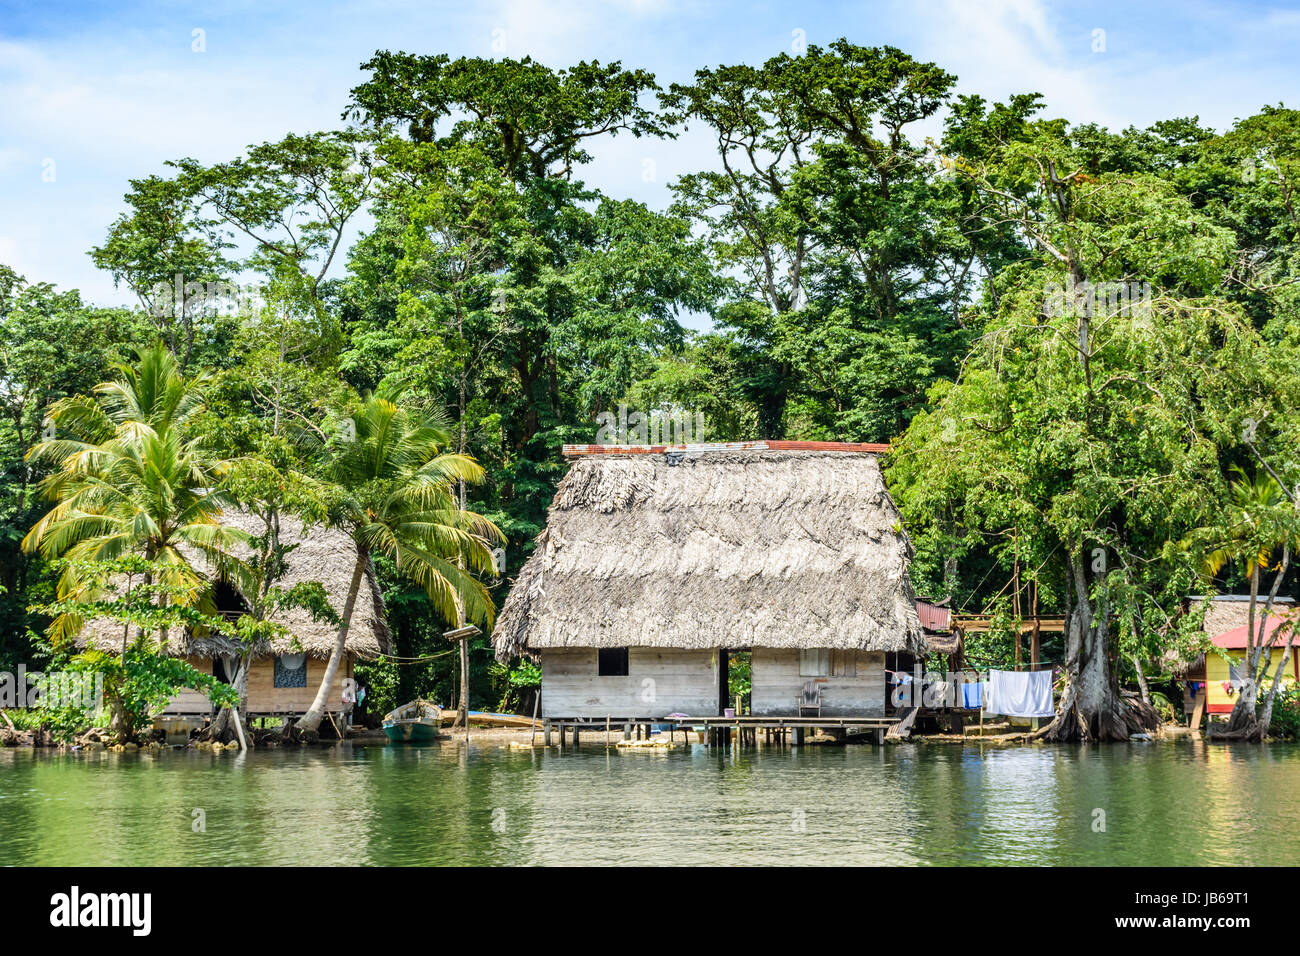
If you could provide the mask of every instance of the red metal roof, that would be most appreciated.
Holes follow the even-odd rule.
[[[1244,649],[1248,647],[1249,624],[1224,631],[1211,639],[1214,646],[1226,649]],[[1277,628],[1289,619],[1294,618],[1297,612],[1290,612],[1271,615],[1266,622],[1264,639],[1267,643]],[[1286,631],[1278,636],[1275,647],[1283,648],[1291,637]],[[1300,648],[1300,631],[1298,629],[1294,644]],[[1259,622],[1257,619],[1255,626],[1258,633]]]
[[[765,440],[741,442],[707,443],[680,445],[623,445],[567,444],[562,447],[562,455],[569,456],[612,454],[662,454],[668,452],[755,451],[769,450],[778,451],[819,451],[884,454],[890,450],[889,444],[883,443]]]
[[[919,598],[916,601],[916,608],[922,627],[929,631],[948,631],[951,627],[951,615],[950,608],[931,603]]]

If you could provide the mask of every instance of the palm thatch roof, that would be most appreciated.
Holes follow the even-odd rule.
[[[534,552],[515,581],[492,636],[501,660],[531,650],[560,647],[823,648],[922,653],[925,646],[908,572],[912,550],[874,454],[855,451],[691,450],[623,455],[605,449],[579,457],[560,484]]]
[[[319,581],[336,613],[342,615],[357,553],[349,535],[336,529],[313,525],[304,534],[300,522],[282,518],[280,532],[282,544],[296,546],[286,555],[287,570],[277,585],[287,590],[300,582]],[[368,660],[391,650],[390,633],[386,623],[384,603],[373,569],[370,565],[353,614],[346,644],[347,653]],[[317,621],[305,609],[294,607],[272,614],[270,619],[285,626],[289,632],[256,649],[256,655],[303,653],[316,658],[328,658],[336,641],[337,627],[327,621]],[[175,627],[166,636],[166,652],[176,656],[212,657],[238,651],[234,641],[215,633],[200,638]],[[91,644],[100,649],[114,651],[121,650],[124,625],[103,618],[85,622],[76,641],[81,648]],[[225,512],[221,522],[252,535],[263,533],[260,519],[246,513]],[[182,552],[199,573],[211,573],[199,551],[182,547]],[[249,558],[251,550],[237,556]]]

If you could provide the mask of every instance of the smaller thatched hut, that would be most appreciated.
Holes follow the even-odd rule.
[[[516,580],[492,634],[499,659],[527,653],[542,662],[542,714],[550,719],[716,715],[728,702],[728,651],[752,650],[752,714],[798,716],[803,692],[812,684],[821,716],[884,716],[886,708],[886,657],[921,655],[926,648],[907,571],[912,551],[876,460],[881,447],[826,443],[760,442],[678,449],[577,446],[565,450],[575,462],[560,484],[535,551]]]
[[[306,712],[315,698],[337,636],[337,628],[328,622],[315,620],[305,609],[290,608],[272,618],[287,628],[288,633],[255,650],[248,681],[248,712],[250,716],[295,716]],[[286,556],[287,571],[278,584],[286,589],[301,582],[314,581],[321,583],[336,613],[342,614],[355,560],[355,547],[346,533],[318,526],[302,534],[300,524],[285,520],[279,533],[284,544],[293,546]],[[346,646],[346,657],[338,673],[328,710],[339,714],[351,709],[345,697],[345,679],[353,677],[353,663],[390,652],[390,635],[385,621],[384,602],[370,567],[353,615]],[[185,659],[196,668],[225,680],[233,677],[239,648],[232,640],[218,633],[199,638],[186,631],[173,630],[166,635],[166,652]],[[92,645],[107,652],[122,650],[123,625],[103,619],[86,621],[76,641],[82,648]],[[168,715],[210,715],[212,708],[205,694],[185,689],[174,698],[163,712]],[[247,610],[247,600],[226,582],[217,582],[214,589],[218,612],[232,616]],[[262,532],[258,520],[246,514],[226,513],[222,522],[254,535]],[[203,557],[198,552],[186,555],[197,569],[203,570]]]

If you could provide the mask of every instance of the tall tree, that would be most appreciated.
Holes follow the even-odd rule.
[[[330,519],[350,534],[356,549],[354,566],[335,644],[313,704],[295,726],[300,731],[316,731],[325,714],[344,653],[356,601],[372,555],[383,554],[394,562],[398,571],[422,587],[444,620],[456,626],[469,622],[490,626],[496,610],[490,596],[475,572],[495,572],[491,548],[501,535],[491,521],[460,507],[453,489],[456,481],[479,482],[483,471],[471,458],[444,452],[450,437],[437,419],[420,416],[403,406],[401,389],[390,387],[366,397],[355,410],[338,415],[328,431],[304,432],[304,437],[314,448],[322,476],[337,488]]]
[[[1064,660],[1069,684],[1046,735],[1056,739],[1122,739],[1145,718],[1123,705],[1111,660],[1116,616],[1132,611],[1119,603],[1166,591],[1159,587],[1133,588],[1129,567],[1187,560],[1169,546],[1198,525],[1223,492],[1222,467],[1240,447],[1239,428],[1247,408],[1275,390],[1278,367],[1238,309],[1215,295],[1233,256],[1233,236],[1201,215],[1163,178],[1130,173],[1094,173],[1063,122],[1018,120],[1011,107],[968,104],[954,112],[949,139],[959,173],[979,192],[983,221],[1015,224],[1032,255],[1000,276],[998,304],[955,386],[935,389],[936,410],[912,423],[891,476],[908,512],[927,501],[930,516],[955,505],[967,527],[993,531],[1011,526],[1035,541],[1035,553],[1059,561],[1066,580],[1069,617]]]
[[[23,539],[23,549],[65,561],[57,598],[69,603],[49,628],[55,643],[75,636],[85,621],[76,604],[99,600],[106,581],[93,571],[96,564],[134,557],[143,561],[143,586],[156,589],[156,603],[198,607],[208,591],[203,572],[193,566],[187,551],[198,552],[222,575],[238,576],[242,568],[231,550],[247,539],[241,532],[221,524],[218,515],[233,502],[219,487],[218,464],[208,459],[186,427],[202,406],[206,377],[187,379],[180,374],[175,358],[163,347],[140,351],[137,366],[120,366],[120,379],[96,386],[94,397],[75,396],[56,403],[49,414],[60,435],[33,446],[28,458],[51,463],[58,469],[41,483],[40,493],[56,502]],[[133,638],[124,627],[121,655],[124,666],[132,644],[143,645],[150,635],[139,625]],[[113,730],[123,732],[121,698],[115,701]]]
[[[932,64],[920,63],[893,47],[861,47],[839,39],[825,49],[811,45],[803,56],[775,56],[761,67],[731,66],[697,71],[693,84],[674,84],[661,100],[674,122],[703,124],[715,135],[720,169],[685,175],[674,186],[678,210],[698,222],[708,234],[712,256],[738,279],[734,296],[718,317],[738,342],[764,357],[746,381],[764,433],[775,438],[792,429],[810,437],[886,439],[905,423],[925,385],[954,357],[948,320],[953,304],[964,300],[971,280],[969,249],[946,243],[936,228],[942,191],[928,172],[923,150],[908,141],[908,129],[940,109],[955,78]]]

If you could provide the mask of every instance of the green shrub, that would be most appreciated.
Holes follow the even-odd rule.
[[[1290,739],[1300,739],[1300,685],[1292,683],[1280,689],[1274,703],[1269,730],[1269,736]]]

